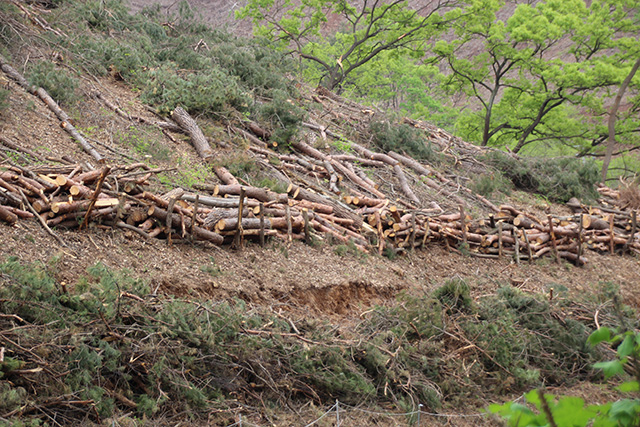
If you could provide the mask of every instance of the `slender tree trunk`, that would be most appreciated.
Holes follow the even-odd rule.
[[[344,75],[341,68],[336,65],[330,70],[328,75],[323,79],[322,85],[331,91],[335,91],[344,80]]]
[[[486,107],[486,111],[484,120],[483,137],[482,142],[482,146],[488,146],[488,141],[490,137],[490,129],[492,110],[495,99],[497,95],[499,85],[497,84],[492,92],[488,103]]]
[[[608,123],[608,136],[606,153],[603,161],[602,174],[602,183],[605,183],[609,165],[612,157],[615,146],[615,130],[616,116],[623,96],[626,90],[637,71],[640,67],[640,58],[638,58],[627,76],[621,85],[617,94],[610,112]]]

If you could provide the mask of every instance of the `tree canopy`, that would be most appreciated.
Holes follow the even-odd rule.
[[[250,0],[238,16],[252,19],[257,34],[264,36],[281,49],[298,55],[308,77],[330,89],[371,97],[405,114],[455,127],[455,133],[469,141],[508,148],[515,152],[532,147],[545,147],[546,152],[603,157],[606,144],[610,155],[640,149],[640,80],[631,67],[640,59],[640,17],[638,0],[548,0],[535,2],[519,0],[444,0],[419,2],[368,0],[358,2],[345,0]],[[451,114],[455,105],[459,113]]]
[[[238,18],[250,18],[254,24],[256,34],[267,38],[281,48],[290,49],[302,58],[311,62],[319,74],[321,84],[330,89],[340,89],[353,71],[375,59],[383,52],[393,50],[405,53],[422,53],[426,43],[447,30],[453,21],[461,17],[460,0],[425,1],[417,7],[409,7],[407,0],[382,1],[378,0],[364,0],[360,2],[341,0],[303,0],[299,3],[288,0],[249,0],[247,4],[238,14]]]

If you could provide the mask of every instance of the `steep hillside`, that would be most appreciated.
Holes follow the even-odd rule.
[[[492,418],[479,414],[488,403],[517,399],[523,391],[545,385],[560,393],[579,392],[587,401],[599,403],[617,395],[589,382],[601,380],[590,364],[611,356],[612,349],[586,347],[585,338],[599,325],[635,327],[640,296],[637,286],[640,237],[632,213],[638,206],[637,187],[615,190],[583,186],[593,176],[588,164],[560,159],[540,163],[476,147],[426,123],[392,118],[383,112],[297,82],[266,48],[204,28],[183,17],[168,26],[162,16],[130,17],[120,2],[64,2],[51,10],[24,2],[2,3],[2,122],[0,134],[0,423],[155,425],[183,423],[209,425],[307,425],[332,410],[325,426],[335,422],[337,400],[342,406],[340,425],[406,425],[419,419],[428,426],[445,419],[452,425],[493,425]],[[514,183],[494,179],[499,167]],[[582,197],[569,206],[549,201]]]

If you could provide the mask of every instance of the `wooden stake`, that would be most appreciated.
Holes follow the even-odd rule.
[[[609,217],[609,222],[610,242],[610,253],[614,255],[614,230],[613,232],[614,224],[614,216],[612,213]]]
[[[264,222],[264,205],[261,201],[259,205],[260,213],[259,211],[260,225],[260,232],[259,236],[261,248],[265,246]]]
[[[422,243],[422,247],[424,247],[429,236],[430,232],[430,220],[431,219],[427,218],[426,225],[425,233],[423,237]]]
[[[411,217],[411,226],[410,245],[411,249],[414,249],[415,245],[416,229],[416,215],[415,211],[413,211]]]
[[[101,191],[102,186],[104,181],[106,177],[110,171],[110,167],[106,166],[102,171],[95,190],[91,198],[91,201],[86,214],[81,225],[79,226],[80,230],[88,225],[89,218],[92,210]]]
[[[245,190],[244,185],[240,190],[239,203],[238,214],[238,218],[236,232],[234,240],[234,247],[239,250],[242,249],[243,243],[243,233],[242,218],[242,214],[244,206]]]
[[[384,234],[382,228],[382,221],[379,210],[378,212],[377,210],[374,214],[375,221],[378,234],[378,252],[380,256],[382,256],[384,245]]]
[[[459,206],[460,214],[460,218],[462,230],[463,242],[464,244],[468,244],[467,243],[466,220],[464,207],[461,203]]]
[[[520,263],[519,239],[517,227],[513,226],[515,227],[512,230],[514,240],[515,256],[516,264],[519,265]]]
[[[195,241],[195,237],[193,233],[195,222],[196,224],[196,219],[197,213],[199,206],[200,197],[199,194],[196,194],[195,197],[193,212],[191,224],[189,232],[193,241]]]
[[[530,264],[533,262],[533,255],[531,246],[526,230],[523,230],[523,234],[525,242],[526,242],[528,253],[528,260]]]
[[[287,203],[285,206],[285,215],[287,227],[287,239],[288,243],[292,243],[292,224],[290,207]]]
[[[308,210],[305,208],[302,209],[302,213],[304,224],[304,233],[305,243],[309,244],[310,242],[310,234],[309,225]]]
[[[576,265],[581,265],[580,260],[582,255],[583,247],[583,231],[584,217],[584,213],[581,213],[580,216],[579,222],[578,239],[577,260]]]
[[[554,231],[552,218],[550,214],[547,217],[548,221],[549,233],[551,237],[553,250],[556,260],[557,263],[560,264],[560,257],[558,252],[556,239]]]
[[[499,254],[498,252],[499,258],[500,259],[502,259],[503,255],[503,248],[502,229],[502,222],[498,222],[498,246]]]
[[[631,217],[632,225],[631,232],[627,241],[624,246],[624,252],[628,251],[630,246],[634,239],[637,228],[637,214],[635,210],[634,209],[631,213]]]

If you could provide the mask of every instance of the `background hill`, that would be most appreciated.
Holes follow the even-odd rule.
[[[617,391],[605,389],[591,363],[613,357],[611,348],[586,346],[586,338],[599,325],[636,327],[639,234],[632,220],[638,201],[637,186],[595,189],[598,172],[591,163],[563,158],[537,161],[474,146],[429,123],[397,117],[305,83],[291,72],[293,65],[268,47],[207,28],[184,13],[167,20],[164,14],[131,15],[125,4],[114,2],[63,2],[48,9],[34,3],[6,2],[1,4],[3,89],[0,164],[1,247],[0,278],[0,422],[13,423],[205,424],[227,426],[241,419],[259,425],[307,425],[341,401],[341,425],[405,425],[415,422],[420,403],[429,423],[437,422],[426,414],[474,415],[446,418],[452,425],[490,425],[496,421],[478,414],[488,403],[515,400],[525,391],[543,385],[560,394],[578,393],[593,404],[617,398]],[[581,198],[572,208],[563,203],[573,197]],[[198,153],[193,142],[206,144]]]

